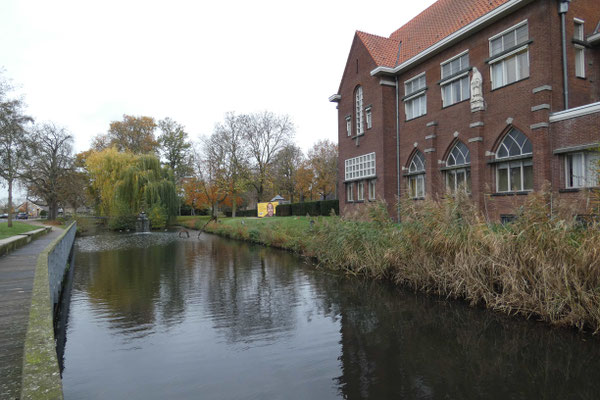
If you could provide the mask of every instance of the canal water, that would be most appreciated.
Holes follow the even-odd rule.
[[[552,329],[541,323],[510,318],[453,301],[416,294],[381,283],[346,277],[316,267],[287,252],[202,234],[200,238],[181,239],[173,232],[142,234],[105,234],[76,240],[75,266],[64,350],[61,362],[65,399],[513,399],[598,399],[600,395],[600,339],[561,329]]]

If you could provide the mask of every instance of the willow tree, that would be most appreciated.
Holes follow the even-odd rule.
[[[164,227],[171,218],[177,214],[178,203],[172,169],[162,167],[158,158],[150,154],[137,157],[135,161],[122,171],[120,179],[116,182],[113,214],[117,216],[128,215],[136,215],[141,212],[147,213],[154,228]]]
[[[150,217],[153,227],[158,228],[164,226],[177,212],[177,200],[174,180],[172,172],[169,167],[162,167],[157,157],[153,155],[135,155],[129,152],[120,152],[114,147],[99,152],[93,151],[86,156],[86,167],[89,173],[92,192],[95,196],[100,214],[110,217],[110,227],[115,228],[131,227],[140,211],[146,212]]]
[[[114,203],[117,183],[121,178],[123,173],[131,165],[136,162],[136,156],[129,152],[119,152],[115,146],[101,151],[97,151],[91,150],[85,157],[85,165],[90,177],[90,190],[91,194],[95,199],[97,212],[103,216],[111,216],[115,207]]]

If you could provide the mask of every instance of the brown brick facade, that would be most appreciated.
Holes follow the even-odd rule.
[[[439,197],[446,193],[445,174],[447,156],[457,141],[464,143],[470,152],[471,196],[493,221],[502,215],[515,213],[515,208],[523,204],[531,191],[499,192],[497,186],[497,164],[493,162],[500,143],[511,129],[517,129],[528,138],[532,145],[533,191],[541,189],[545,182],[550,182],[555,192],[566,198],[581,196],[580,190],[565,190],[565,151],[600,142],[600,112],[580,113],[574,117],[554,118],[564,110],[560,17],[557,2],[545,0],[523,2],[493,20],[462,36],[423,59],[393,73],[373,71],[378,67],[372,56],[373,52],[356,34],[338,93],[339,149],[339,177],[340,209],[343,214],[357,206],[357,202],[346,202],[346,186],[353,185],[356,200],[356,181],[345,181],[345,160],[372,152],[376,152],[376,174],[377,198],[386,200],[390,211],[394,212],[398,185],[396,128],[399,134],[400,196],[406,195],[408,179],[407,175],[411,158],[418,149],[425,157],[425,196]],[[574,62],[574,18],[585,20],[585,36],[591,35],[600,20],[600,9],[594,0],[580,0],[571,4],[566,15],[567,49],[570,109],[600,102],[600,47],[589,43],[585,51],[586,78],[575,77]],[[528,27],[528,41],[529,77],[492,90],[490,59],[490,38],[525,21]],[[468,99],[446,107],[442,107],[441,78],[441,63],[468,50],[470,67],[477,67],[483,78],[482,92],[485,103],[485,110],[473,112]],[[408,121],[405,114],[405,81],[425,72],[427,113]],[[356,140],[354,92],[359,85],[363,88],[364,106],[371,106],[373,126]],[[353,138],[346,136],[346,116],[352,117]],[[398,100],[395,87],[388,85],[398,80]],[[365,180],[365,200],[369,196]]]

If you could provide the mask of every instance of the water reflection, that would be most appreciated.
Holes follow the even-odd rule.
[[[527,321],[516,320],[456,303],[405,292],[378,282],[367,282],[317,270],[288,253],[205,235],[198,239],[179,239],[172,232],[147,235],[109,235],[79,239],[65,354],[64,389],[66,398],[93,398],[322,399],[340,397],[348,399],[408,399],[483,398],[490,399],[559,398],[597,398],[600,388],[600,345],[598,340]]]

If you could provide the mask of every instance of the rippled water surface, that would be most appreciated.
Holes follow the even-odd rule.
[[[75,265],[64,352],[63,386],[66,399],[386,399],[596,399],[600,397],[600,340],[568,331],[554,329],[529,321],[515,320],[457,303],[408,293],[382,284],[343,277],[314,268],[292,254],[203,234],[200,238],[179,239],[176,233],[108,234],[77,239]]]

